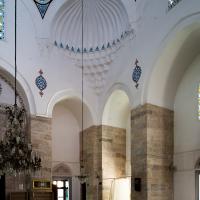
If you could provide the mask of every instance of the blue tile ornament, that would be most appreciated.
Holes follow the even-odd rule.
[[[138,88],[139,84],[140,83],[138,83],[142,74],[142,70],[140,66],[138,64],[139,62],[136,58],[135,64],[135,68],[133,70],[132,76],[132,80],[136,83],[135,87]]]
[[[47,11],[50,4],[53,0],[33,0],[35,3],[39,11],[42,18],[43,19]]]
[[[41,69],[39,72],[40,75],[37,77],[36,76],[35,83],[37,87],[40,91],[39,93],[41,97],[42,97],[44,93],[43,94],[43,90],[45,90],[47,86],[47,82],[45,78],[43,76],[43,72]]]

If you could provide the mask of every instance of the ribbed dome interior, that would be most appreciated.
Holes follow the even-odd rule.
[[[87,52],[103,50],[116,44],[120,42],[123,38],[127,36],[129,32],[129,22],[127,13],[125,8],[121,0],[84,0],[84,45],[84,51]],[[65,49],[77,52],[81,52],[82,42],[82,36],[81,32],[82,28],[82,9],[81,0],[68,0],[61,8],[58,13],[54,20],[53,29],[53,38],[55,45]]]

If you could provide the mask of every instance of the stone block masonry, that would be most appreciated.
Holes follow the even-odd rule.
[[[173,200],[173,169],[172,171],[173,162],[173,111],[160,107],[149,104],[146,104],[133,110],[132,109],[131,117],[132,145],[131,150],[132,178],[132,200]],[[142,182],[142,190],[139,192],[135,191],[134,186],[134,178],[141,178]]]
[[[51,118],[39,117],[32,116],[31,119],[31,140],[33,151],[38,152],[41,157],[42,161],[42,168],[38,174],[33,175],[34,178],[42,178],[46,179],[51,180],[52,156],[52,131],[51,127],[52,125]]]
[[[117,178],[125,176],[126,160],[126,130],[120,128],[102,125],[98,126],[93,126],[83,131],[83,153],[82,151],[83,159],[83,167],[81,170],[82,175],[88,175],[87,186],[87,200],[92,200],[96,199],[101,200],[110,200],[110,193],[112,185],[112,181]]]

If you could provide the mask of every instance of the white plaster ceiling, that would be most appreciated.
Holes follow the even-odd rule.
[[[84,44],[85,52],[100,51],[105,49],[111,46],[114,46],[118,43],[128,35],[130,30],[128,15],[125,7],[121,0],[83,0],[84,6]],[[80,0],[68,0],[61,8],[58,13],[55,19],[53,27],[53,42],[60,47],[65,49],[70,50],[77,52],[81,51],[82,43],[82,5]]]

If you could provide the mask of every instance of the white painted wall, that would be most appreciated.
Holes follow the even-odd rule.
[[[80,130],[78,122],[75,115],[71,112],[72,107],[69,107],[66,102],[62,102],[57,104],[56,104],[53,110],[52,121],[52,165],[53,167],[60,163],[64,163],[65,164],[70,168],[72,179],[72,200],[76,200],[80,199],[80,183],[76,176],[80,175],[80,159],[79,157],[80,153],[80,149],[79,134]]]
[[[127,86],[134,97],[134,102],[130,102],[132,108],[147,101],[164,106],[168,106],[170,102],[162,102],[163,99],[159,100],[159,95],[155,98],[153,93],[149,98],[146,96],[148,88],[148,81],[153,67],[160,54],[163,49],[163,43],[167,41],[164,39],[170,35],[168,39],[172,39],[170,33],[175,31],[175,27],[181,28],[195,21],[199,21],[198,15],[200,2],[195,0],[185,1],[181,2],[169,12],[167,12],[167,1],[162,1],[154,0],[150,1],[146,0],[137,1],[127,0],[122,0],[129,16],[129,20],[131,24],[131,28],[135,30],[136,37],[124,42],[116,54],[108,57],[112,62],[107,63],[105,70],[106,76],[104,80],[104,87],[101,94],[97,95],[91,87],[91,80],[89,81],[87,77],[84,77],[84,97],[87,101],[89,106],[92,107],[93,113],[96,117],[94,123],[98,125],[101,121],[101,105],[106,99],[106,95],[113,84],[120,82]],[[81,71],[76,64],[76,56],[72,59],[68,57],[62,49],[59,49],[53,45],[52,36],[53,20],[57,12],[66,1],[62,0],[52,2],[43,20],[41,18],[36,6],[33,1],[18,0],[18,33],[17,37],[18,41],[17,61],[18,65],[18,70],[20,82],[27,83],[22,85],[28,97],[29,103],[34,105],[30,105],[31,113],[42,116],[47,116],[48,104],[56,93],[68,89],[77,91],[81,96]],[[14,5],[13,1],[6,1],[5,29],[6,28],[5,40],[0,41],[0,63],[1,67],[13,73],[14,57]],[[48,86],[44,92],[44,96],[41,98],[35,85],[35,79],[38,75],[38,69],[44,70],[44,76],[47,80]],[[137,57],[143,70],[143,74],[137,91],[131,77],[134,63]],[[94,79],[94,76],[89,77]]]
[[[195,200],[195,165],[197,161],[200,156],[200,122],[198,119],[198,86],[200,82],[200,54],[189,67],[185,73],[179,86],[177,92],[175,100],[174,109],[175,113],[174,120],[174,164],[176,168],[174,175],[174,200]]]
[[[78,178],[74,177],[72,179],[72,200],[79,200],[80,198],[80,180],[79,182]]]
[[[104,108],[102,120],[102,124],[105,125],[126,129],[126,175],[129,176],[131,175],[131,110],[129,102],[129,99],[126,93],[122,90],[115,90],[108,99],[106,103]]]
[[[12,88],[4,81],[6,80],[1,79],[1,76],[0,78],[0,82],[2,89],[2,91],[0,95],[0,103],[3,104],[8,104],[13,105],[14,103],[14,92]]]
[[[77,120],[73,114],[66,105],[65,105],[61,103],[60,104],[56,104],[53,111],[52,128],[52,153],[53,165],[63,162],[69,167],[71,171],[71,175],[79,175],[80,167],[80,161],[79,156],[80,152],[79,133],[80,129]]]

